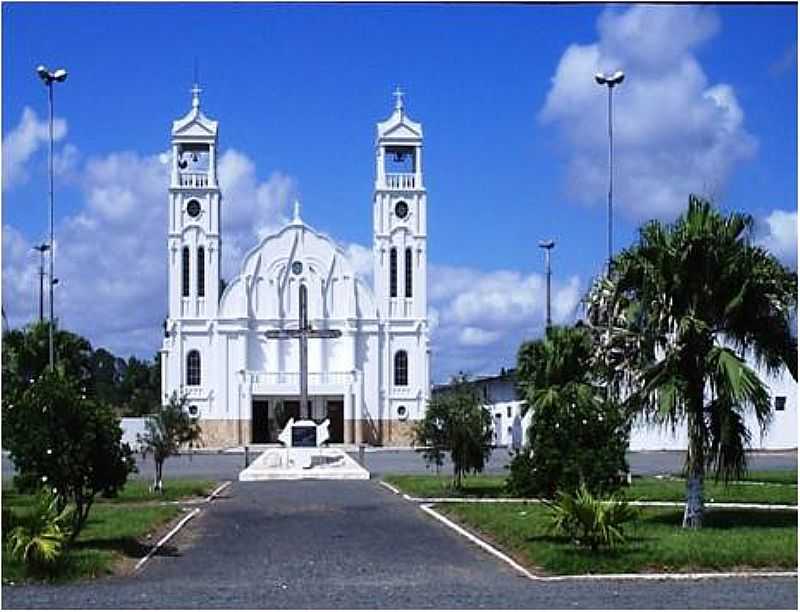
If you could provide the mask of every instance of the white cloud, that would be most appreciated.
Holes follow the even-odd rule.
[[[615,8],[604,11],[598,20],[599,40],[589,45],[572,44],[563,53],[539,117],[543,123],[555,125],[567,151],[566,188],[569,196],[586,205],[602,202],[607,191],[607,92],[594,82],[593,73],[623,69],[627,75],[624,83],[614,89],[614,204],[635,221],[653,217],[669,218],[686,207],[689,192],[704,194],[723,188],[736,163],[755,155],[757,140],[744,129],[744,114],[730,84],[710,84],[693,50],[716,33],[720,24],[712,9],[700,6],[668,6],[638,5],[622,10]]]
[[[60,279],[55,292],[55,311],[65,326],[88,337],[95,346],[106,346],[119,355],[136,354],[149,357],[160,347],[160,324],[167,312],[166,244],[169,166],[163,163],[162,155],[143,156],[133,152],[115,152],[102,157],[90,158],[75,171],[85,204],[76,214],[61,221],[56,228],[55,276]],[[253,247],[266,228],[280,224],[285,201],[294,190],[292,179],[276,172],[266,181],[258,181],[253,163],[243,154],[228,149],[220,158],[220,181],[223,191],[224,274],[232,275],[237,271],[243,251]],[[33,320],[38,307],[37,258],[31,244],[16,228],[6,225],[3,229],[3,287],[4,305],[11,325],[20,325]]]
[[[796,268],[797,262],[797,212],[776,209],[763,219],[761,235],[759,243],[780,259]]]
[[[26,182],[29,176],[26,164],[41,146],[46,146],[49,141],[49,128],[47,118],[40,119],[32,108],[25,106],[20,121],[3,139],[2,144],[3,153],[2,160],[2,187],[4,191],[12,186]],[[67,134],[67,122],[61,118],[55,118],[53,124],[53,137],[55,142],[60,140]]]
[[[463,267],[440,266],[430,265],[429,290],[429,317],[432,334],[432,361],[434,381],[441,382],[460,371],[475,374],[493,373],[504,367],[513,367],[521,341],[539,336],[544,328],[546,313],[546,286],[544,276],[537,274],[525,275],[509,270],[481,271]],[[554,279],[552,290],[552,315],[554,323],[570,323],[574,321],[582,289],[579,278],[573,277],[566,280]]]

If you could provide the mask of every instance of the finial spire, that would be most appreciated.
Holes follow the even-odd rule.
[[[398,85],[393,93],[396,99],[395,109],[402,112],[404,109],[404,101],[403,99],[404,93]]]
[[[192,108],[200,108],[200,94],[202,91],[197,82],[195,82],[191,90],[192,98]]]
[[[297,199],[294,201],[293,214],[293,218],[292,223],[302,223],[300,216],[300,203]]]

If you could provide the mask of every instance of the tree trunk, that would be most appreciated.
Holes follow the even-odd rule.
[[[686,489],[686,502],[683,523],[683,528],[700,528],[702,525],[704,510],[703,487],[703,474],[687,474]]]
[[[688,446],[686,485],[686,502],[683,523],[683,527],[696,529],[702,527],[704,511],[704,482],[705,460],[704,451],[705,447],[706,429],[703,409],[704,405],[703,386],[702,379],[698,380],[693,380],[689,387],[690,393],[689,397],[690,405],[687,422]]]

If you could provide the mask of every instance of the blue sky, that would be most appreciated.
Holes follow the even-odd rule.
[[[434,377],[439,380],[460,369],[484,373],[512,363],[520,339],[541,333],[543,315],[541,238],[555,238],[554,281],[561,300],[556,317],[567,321],[591,276],[599,271],[605,254],[606,93],[592,82],[593,69],[626,69],[626,82],[615,92],[617,143],[615,245],[630,244],[639,223],[653,216],[669,220],[684,207],[689,190],[710,194],[723,208],[747,210],[757,219],[761,238],[791,265],[795,265],[797,181],[796,5],[651,7],[578,5],[514,6],[33,4],[3,3],[2,79],[3,173],[3,305],[13,325],[29,320],[34,311],[35,262],[28,247],[46,235],[46,144],[40,130],[47,113],[45,89],[33,73],[38,63],[69,68],[69,79],[56,90],[56,116],[65,122],[58,144],[57,233],[63,237],[63,322],[115,351],[151,355],[158,347],[158,327],[165,311],[164,227],[157,221],[168,203],[155,158],[168,147],[170,121],[187,112],[195,59],[199,65],[205,113],[221,122],[220,150],[229,152],[231,219],[228,276],[234,271],[237,249],[254,245],[258,231],[279,225],[295,193],[302,201],[305,221],[352,247],[353,257],[364,261],[371,237],[374,124],[390,114],[394,86],[405,89],[408,114],[425,125],[425,177],[429,193],[429,237],[435,346]],[[137,291],[120,289],[118,273],[131,271]],[[68,261],[105,261],[95,269]],[[497,304],[508,291],[508,305]]]

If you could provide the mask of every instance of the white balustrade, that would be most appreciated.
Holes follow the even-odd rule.
[[[414,189],[416,185],[416,175],[412,173],[393,173],[385,175],[386,183],[387,188],[394,189]]]
[[[203,173],[184,173],[179,175],[181,187],[196,188],[204,188],[209,186],[209,179],[207,174]]]
[[[247,371],[246,375],[249,381],[253,384],[273,386],[299,387],[300,381],[300,376],[299,372],[261,372]],[[308,372],[308,381],[309,387],[315,386],[336,385],[345,385],[352,381],[352,372]]]

